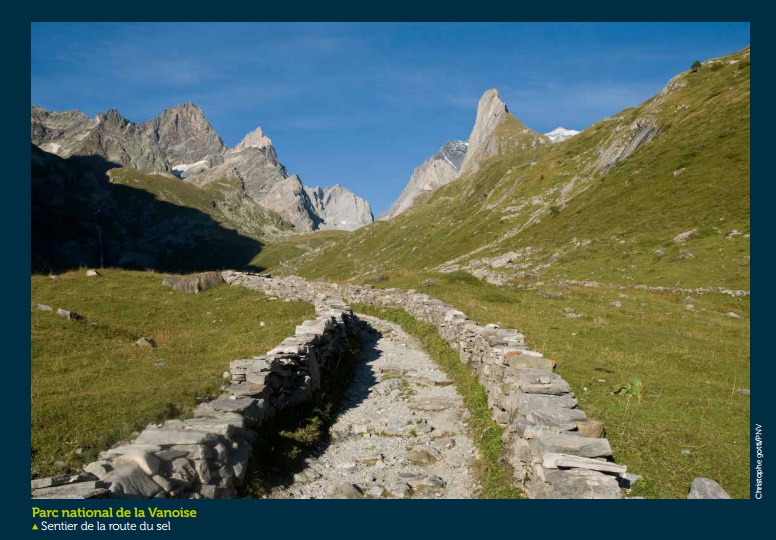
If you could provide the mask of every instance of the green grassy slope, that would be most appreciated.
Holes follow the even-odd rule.
[[[685,498],[694,476],[710,477],[719,483],[735,498],[749,497],[749,396],[736,391],[749,388],[749,299],[713,294],[696,296],[692,311],[686,308],[683,294],[637,290],[621,291],[618,287],[544,286],[539,290],[563,295],[554,299],[536,290],[489,285],[463,272],[446,274],[421,274],[389,275],[389,279],[375,284],[379,288],[412,288],[450,303],[481,323],[495,323],[505,328],[517,328],[526,335],[527,344],[557,362],[557,370],[571,385],[583,410],[591,417],[604,421],[617,462],[627,465],[629,471],[643,476],[631,494],[654,498]],[[612,394],[636,376],[643,384],[641,399]],[[609,305],[616,300],[622,304],[619,308]],[[568,319],[569,312],[581,317]],[[725,315],[734,312],[741,318]]]
[[[282,224],[278,216],[273,212],[265,209],[243,194],[238,180],[234,178],[225,178],[202,187],[196,186],[183,180],[160,175],[142,173],[134,169],[120,168],[109,171],[112,184],[128,186],[148,192],[154,195],[157,200],[169,202],[178,206],[195,209],[210,216],[223,226],[237,231],[242,235],[259,240],[278,239],[292,233],[290,227]]]
[[[747,289],[749,285],[749,147],[749,50],[705,63],[699,71],[680,74],[665,92],[639,106],[597,123],[574,138],[530,152],[506,152],[485,162],[478,173],[463,177],[418,200],[408,212],[358,230],[316,256],[307,258],[290,270],[307,276],[343,279],[389,270],[430,270],[438,267],[504,273],[509,278],[529,272],[546,277],[689,287],[713,285]],[[660,133],[608,171],[597,165],[602,154],[612,147],[624,146],[638,125],[654,125]],[[490,258],[510,252],[519,254],[509,266],[491,269]],[[499,127],[502,142],[515,136],[514,126],[506,122]],[[694,235],[682,245],[673,242],[675,235],[695,229]],[[741,234],[726,237],[735,230]]]
[[[749,397],[735,390],[749,388],[749,298],[698,294],[691,309],[686,308],[685,295],[620,288],[632,284],[749,289],[749,181],[750,61],[748,48],[730,56],[705,62],[697,72],[685,72],[672,79],[663,92],[637,107],[598,122],[574,138],[527,152],[519,147],[483,162],[479,170],[418,199],[410,210],[390,220],[377,222],[269,270],[337,281],[364,283],[381,274],[375,286],[413,288],[447,301],[483,324],[492,322],[524,331],[529,345],[558,361],[558,370],[571,383],[585,412],[606,422],[617,460],[644,477],[633,493],[649,497],[685,497],[693,476],[713,477],[735,497],[748,497]],[[619,163],[605,160],[650,130],[658,133]],[[612,394],[634,376],[643,382],[642,400]],[[562,286],[560,278],[612,283],[598,288]],[[520,135],[516,123],[505,123],[498,129],[501,142]],[[495,287],[472,276],[502,276],[507,286]],[[494,258],[512,252],[512,263],[492,266]],[[685,242],[673,242],[678,234],[695,230]]]
[[[261,294],[239,287],[219,286],[196,295],[175,292],[161,285],[162,274],[105,269],[102,277],[86,277],[81,270],[61,275],[55,280],[42,276],[32,276],[32,302],[70,309],[94,321],[96,325],[64,319],[49,311],[32,310],[32,384],[31,388],[32,470],[39,475],[53,474],[60,470],[53,462],[64,461],[72,469],[95,458],[96,454],[151,422],[190,413],[198,399],[214,394],[224,380],[220,377],[232,360],[264,353],[293,332],[296,324],[313,315],[313,308],[306,304],[271,301]],[[158,343],[158,348],[136,348],[131,345],[141,336],[150,336]]]
[[[127,168],[109,168],[113,165],[96,157],[62,159],[32,146],[32,265],[35,272],[54,272],[82,266],[101,266],[145,269],[152,268],[164,271],[178,272],[247,267],[266,242],[294,234],[290,227],[282,223],[277,215],[244,196],[239,180],[231,178],[217,180],[204,187],[198,187],[179,179],[162,175],[146,174]]]
[[[323,230],[303,235],[291,236],[283,238],[265,246],[250,262],[251,266],[282,272],[287,268],[292,268],[301,260],[314,257],[322,250],[332,245],[339,239],[346,237],[350,233],[339,230]]]

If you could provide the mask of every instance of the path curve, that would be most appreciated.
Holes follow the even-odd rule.
[[[478,456],[465,422],[468,412],[450,380],[423,349],[420,343],[396,324],[362,314],[357,315],[369,329],[362,334],[362,358],[356,369],[354,379],[341,404],[337,419],[330,431],[330,442],[306,460],[303,469],[295,475],[292,485],[276,488],[270,496],[279,498],[473,498],[479,491],[473,468]]]

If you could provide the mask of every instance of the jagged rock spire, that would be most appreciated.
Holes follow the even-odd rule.
[[[481,97],[478,104],[476,121],[469,138],[469,147],[463,162],[462,169],[463,174],[476,170],[478,162],[484,158],[497,153],[497,146],[493,135],[498,125],[506,118],[509,113],[507,106],[501,99],[497,89],[489,89]]]
[[[238,152],[249,147],[264,148],[272,145],[272,140],[268,137],[264,135],[261,127],[258,127],[246,135],[239,144],[230,150],[233,152]]]

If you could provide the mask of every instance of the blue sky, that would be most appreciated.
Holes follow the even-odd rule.
[[[156,116],[165,108],[189,101],[198,104],[229,147],[234,145],[249,131],[260,125],[273,140],[282,162],[308,185],[343,184],[371,202],[376,216],[387,208],[402,190],[413,169],[449,139],[467,139],[472,126],[479,96],[488,88],[496,87],[512,113],[531,128],[544,133],[558,126],[578,129],[639,103],[660,90],[667,80],[693,62],[737,51],[750,43],[749,23],[586,24],[500,23],[251,23],[226,24],[122,23],[33,23],[31,50],[31,102],[53,110],[80,109],[91,116],[114,107],[132,121],[141,122]]]

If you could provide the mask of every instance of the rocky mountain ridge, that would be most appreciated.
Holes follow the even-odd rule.
[[[234,148],[229,149],[207,119],[201,109],[190,102],[165,110],[157,117],[140,124],[130,122],[113,109],[92,119],[80,111],[51,111],[35,106],[31,107],[31,139],[33,144],[62,158],[92,156],[99,158],[102,167],[130,167],[144,173],[157,173],[177,177],[199,188],[223,179],[234,179],[245,195],[263,207],[278,213],[283,220],[302,232],[311,232],[322,226],[333,229],[335,223],[355,228],[373,221],[369,203],[341,186],[331,190],[328,196],[314,204],[297,176],[290,177],[279,159],[270,139],[265,135],[260,127],[252,131]]]
[[[469,145],[467,141],[447,141],[436,154],[429,158],[414,170],[407,185],[399,197],[386,212],[381,215],[380,220],[389,219],[407,210],[418,195],[432,191],[452,181],[458,177]]]
[[[338,184],[334,186],[324,188],[316,187],[312,188],[304,186],[304,188],[314,208],[317,215],[321,216],[323,222],[319,225],[318,229],[335,229],[352,231],[374,221],[371,209],[365,200],[357,196],[347,189]]]
[[[438,152],[415,169],[407,185],[398,198],[385,213],[380,216],[380,220],[386,220],[404,212],[410,208],[417,196],[423,193],[430,193],[460,177],[477,173],[483,163],[489,159],[505,153],[524,152],[531,152],[550,142],[557,142],[557,137],[561,136],[557,129],[545,136],[527,128],[511,114],[496,89],[488,89],[479,99],[474,126],[467,141],[448,141]],[[564,130],[563,136],[567,138],[577,133],[572,130]]]

